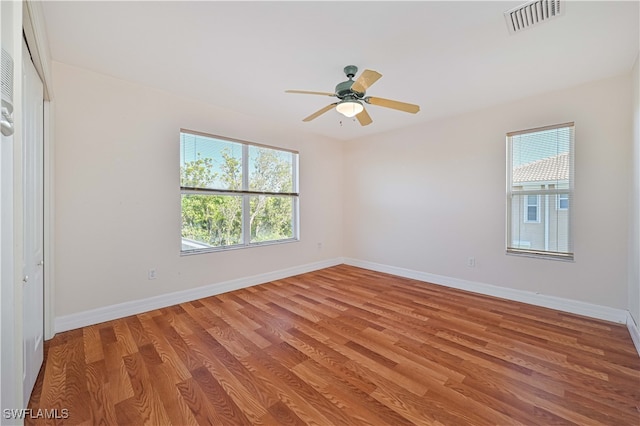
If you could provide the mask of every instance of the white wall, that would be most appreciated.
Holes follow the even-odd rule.
[[[57,317],[117,304],[339,257],[342,253],[342,145],[338,142],[308,134],[292,133],[238,114],[152,89],[60,63],[53,63],[53,79],[56,96],[55,209],[56,292],[55,305]],[[299,151],[300,172],[301,242],[180,257],[179,133],[180,127]],[[157,268],[157,280],[147,280],[147,274],[149,268]]]
[[[640,327],[640,63],[640,55],[636,60],[631,74],[633,103],[632,104],[633,138],[633,142],[632,167],[633,169],[630,200],[631,205],[630,222],[629,273],[629,300],[628,309],[636,324]]]
[[[630,76],[626,75],[463,115],[347,143],[345,147],[344,240],[346,257],[453,278],[529,291],[627,310],[628,197],[631,168],[629,158],[631,151]],[[507,132],[575,121],[576,141],[574,241],[575,263],[505,255],[505,136]],[[476,268],[466,266],[467,256],[476,259]]]

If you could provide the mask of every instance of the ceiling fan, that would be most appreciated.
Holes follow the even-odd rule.
[[[378,97],[366,96],[366,90],[383,76],[379,72],[366,69],[361,74],[354,82],[353,78],[359,69],[353,65],[348,65],[343,69],[349,80],[339,83],[336,87],[334,93],[296,90],[286,90],[285,93],[308,94],[336,97],[340,100],[325,107],[303,119],[304,123],[310,121],[325,113],[334,107],[337,111],[350,118],[355,116],[361,125],[364,126],[371,124],[372,120],[364,107],[363,103],[385,107],[415,114],[420,110],[420,106],[416,105]]]

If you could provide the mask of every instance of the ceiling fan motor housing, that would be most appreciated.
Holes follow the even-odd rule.
[[[351,79],[340,83],[336,86],[335,91],[336,96],[340,99],[344,99],[345,97],[354,96],[355,96],[357,92],[353,92],[351,88],[354,82],[355,81],[351,80]]]
[[[344,72],[349,79],[349,80],[342,82],[337,85],[335,89],[335,93],[338,98],[343,100],[346,98],[358,98],[365,94],[363,93],[361,94],[352,90],[352,86],[354,82],[353,78],[356,74],[358,70],[357,66],[353,65],[348,65],[344,67]]]

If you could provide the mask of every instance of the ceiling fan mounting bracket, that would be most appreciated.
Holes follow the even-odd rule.
[[[348,65],[344,67],[344,72],[349,79],[352,79],[356,74],[358,70],[357,66],[353,65]]]

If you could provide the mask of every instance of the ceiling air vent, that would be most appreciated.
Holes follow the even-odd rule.
[[[513,34],[547,21],[552,18],[560,16],[564,14],[564,0],[561,6],[561,0],[534,0],[504,12],[505,19],[510,33]]]

